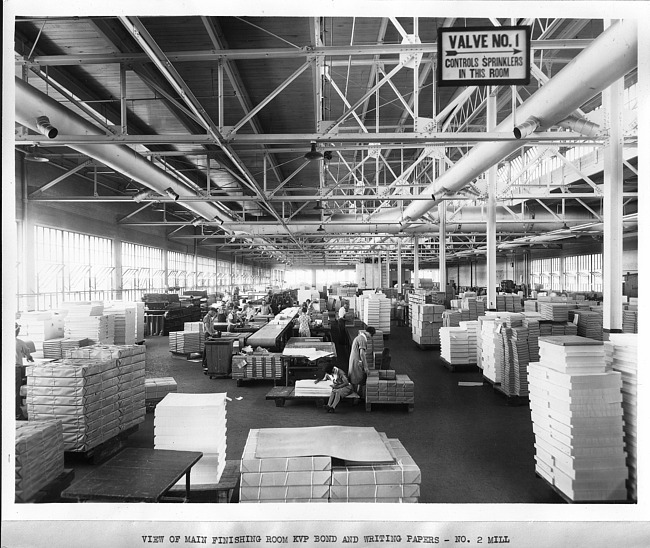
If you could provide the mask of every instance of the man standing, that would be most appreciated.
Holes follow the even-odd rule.
[[[345,322],[346,324],[345,316],[348,310],[348,305],[346,301],[341,300],[341,305],[338,311],[337,322],[338,322],[339,342],[342,346],[347,346],[346,341],[347,336],[345,328]]]
[[[214,335],[215,331],[214,327],[214,323],[217,316],[218,309],[218,305],[212,304],[203,319],[204,332],[206,337]]]
[[[363,397],[365,388],[366,378],[368,374],[369,370],[366,353],[368,342],[368,334],[371,338],[377,332],[373,326],[368,326],[364,332],[362,329],[352,343],[351,350],[349,358],[348,375],[349,380],[357,394]]]

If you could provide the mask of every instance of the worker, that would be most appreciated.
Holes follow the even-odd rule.
[[[218,309],[217,314],[216,321],[219,323],[226,323],[226,308],[225,306],[222,302]]]
[[[207,313],[203,319],[204,332],[207,336],[211,336],[215,334],[214,323],[217,317],[218,309],[218,305],[212,304],[209,308]]]
[[[327,403],[324,407],[327,413],[335,413],[335,409],[339,403],[341,399],[353,393],[353,388],[343,371],[330,362],[326,365],[323,377],[314,381],[315,384],[325,380],[332,382],[332,389]]]
[[[406,303],[404,299],[404,296],[400,294],[398,297],[396,312],[397,314],[397,326],[405,326],[405,313]]]
[[[265,315],[269,315],[272,313],[271,310],[270,301],[267,297],[262,304],[260,314]]]
[[[381,364],[380,369],[383,370],[387,370],[391,368],[391,365],[392,357],[390,354],[390,349],[387,347],[385,347],[382,352],[381,359]]]
[[[256,311],[252,303],[248,302],[244,311],[243,312],[243,316],[246,321],[250,321],[255,317],[256,313]]]
[[[308,308],[306,304],[304,304],[301,309],[298,319],[299,337],[310,337],[311,333],[310,328],[310,319],[308,313]]]
[[[15,325],[16,348],[15,371],[16,394],[15,395],[16,403],[15,415],[16,420],[24,420],[27,418],[22,414],[20,389],[26,379],[26,368],[23,362],[23,358],[27,359],[28,362],[34,362],[29,346],[22,340],[18,338],[21,326],[17,323]]]
[[[365,331],[361,330],[355,338],[352,343],[349,359],[348,370],[348,378],[355,392],[362,396],[365,389],[365,384],[369,369],[366,353],[368,344],[368,335],[371,337],[375,335],[376,331],[374,327],[368,326]]]
[[[345,325],[346,321],[345,317],[348,311],[348,304],[345,300],[341,300],[341,305],[338,311],[338,318],[339,344],[346,346],[346,334]]]
[[[226,321],[228,325],[227,326],[227,332],[234,332],[235,328],[239,322],[239,317],[237,312],[235,308],[231,302],[229,307],[229,311],[227,315]]]

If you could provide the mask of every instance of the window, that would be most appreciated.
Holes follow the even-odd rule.
[[[122,285],[124,299],[140,300],[143,292],[166,292],[164,274],[163,253],[162,249],[125,242],[122,245]]]

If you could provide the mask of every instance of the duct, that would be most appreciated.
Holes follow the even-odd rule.
[[[513,131],[515,138],[520,139],[526,137],[530,135],[538,129],[539,125],[539,121],[534,117],[530,117],[526,122],[515,127]]]
[[[190,191],[179,180],[165,172],[126,145],[111,144],[93,145],[77,144],[67,146],[97,160],[162,195],[170,187],[181,196],[196,196],[195,192]],[[15,81],[16,87],[16,122],[38,132],[37,119],[42,116],[46,116],[62,135],[104,135],[103,131],[37,89],[17,77]],[[226,221],[232,220],[223,214],[219,209],[209,202],[181,202],[183,207],[208,220],[216,218]]]
[[[588,137],[596,137],[601,134],[601,130],[600,126],[584,118],[580,118],[576,116],[569,116],[556,124],[556,125],[579,133]]]
[[[611,26],[596,39],[542,87],[519,107],[516,114],[518,120],[527,120],[532,117],[538,120],[541,127],[550,127],[565,119],[588,100],[637,66],[637,51],[638,33],[636,20],[623,20]],[[477,145],[458,162],[422,191],[422,195],[433,195],[437,198],[447,192],[457,192],[496,163],[515,151],[521,146],[521,141],[484,142]],[[433,199],[411,202],[402,214],[402,218],[418,219],[440,202]],[[511,114],[494,129],[498,132],[510,132],[513,126],[513,118]]]
[[[350,215],[337,215],[330,217],[329,221],[322,224],[323,229],[322,234],[340,235],[341,233],[362,234],[382,233],[397,234],[437,234],[439,229],[437,224],[433,223],[414,225],[407,227],[396,220],[399,214],[398,208],[381,212],[381,216],[373,217],[369,222],[362,222],[358,216]],[[594,217],[584,208],[565,208],[566,222],[547,211],[539,211],[535,213],[528,211],[516,218],[504,207],[496,207],[497,230],[524,232],[546,232],[595,221]],[[447,233],[461,233],[485,232],[487,220],[486,208],[466,206],[454,215],[451,209],[447,210]],[[237,233],[252,236],[269,236],[285,234],[283,226],[271,224],[270,219],[268,223],[230,223],[229,228]],[[319,224],[314,222],[313,218],[303,217],[295,219],[289,226],[294,234],[310,234],[315,232]]]

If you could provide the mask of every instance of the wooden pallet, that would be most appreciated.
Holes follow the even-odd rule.
[[[440,348],[440,344],[426,344],[420,343],[413,341],[420,350],[431,350],[435,349],[439,350]]]
[[[493,387],[494,392],[500,395],[506,399],[506,404],[509,406],[529,406],[529,396],[510,395],[505,392],[500,384],[494,384]]]
[[[322,407],[328,402],[328,397],[324,396],[295,396],[295,386],[275,386],[266,396],[265,400],[274,400],[277,407],[283,407],[287,400],[308,401],[314,401],[317,407]],[[360,399],[360,395],[353,393],[342,399],[352,400],[355,405],[357,404]]]
[[[226,465],[217,484],[209,484],[196,486],[192,486],[188,502],[197,503],[230,503],[237,502],[238,498],[238,490],[240,479],[240,460],[227,460]],[[179,502],[185,500],[185,488],[176,488],[176,486],[168,492],[162,502]]]
[[[60,493],[71,484],[74,479],[75,474],[73,469],[64,469],[62,473],[57,477],[24,502],[27,503],[50,503],[60,501]]]
[[[449,371],[454,372],[472,372],[477,370],[478,368],[477,364],[453,364],[449,363],[446,359],[441,357],[441,360],[443,364]]]
[[[71,461],[79,460],[96,465],[104,462],[126,447],[127,438],[138,430],[139,425],[137,424],[119,433],[115,436],[85,451],[65,451],[64,456],[66,460]]]
[[[573,500],[569,497],[563,492],[545,478],[536,472],[536,477],[540,479],[549,487],[561,498],[568,504],[635,504],[635,501],[627,499],[625,500]]]
[[[484,384],[492,386],[497,386],[501,384],[488,378],[484,375],[483,374],[482,379]]]
[[[365,409],[367,412],[371,412],[373,404],[380,404],[399,405],[403,405],[407,406],[407,411],[411,414],[414,410],[414,403],[396,402],[390,401],[386,401],[368,402],[366,399],[365,405]]]

